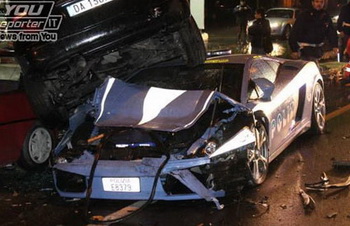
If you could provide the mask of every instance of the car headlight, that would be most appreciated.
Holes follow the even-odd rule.
[[[208,157],[212,158],[215,157],[219,155],[224,154],[230,151],[246,146],[250,144],[255,143],[255,134],[247,127],[245,127],[239,131],[236,135],[221,146],[216,150]]]
[[[272,23],[270,25],[271,29],[275,29],[279,27],[281,25],[277,22]]]

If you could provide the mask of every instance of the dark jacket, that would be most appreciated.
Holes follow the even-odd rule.
[[[271,31],[270,24],[268,20],[264,18],[260,18],[262,19],[257,19],[253,22],[252,26],[250,26],[248,30],[248,34],[250,35],[251,41],[251,46],[253,47],[262,48],[263,46],[263,38],[266,37],[270,37],[271,35]]]
[[[339,32],[343,32],[348,35],[350,35],[350,27],[348,26],[343,26],[343,22],[348,23],[350,24],[350,3],[347,3],[349,4],[344,5],[341,9],[338,20],[337,21],[337,29]]]
[[[297,42],[301,42],[313,44],[318,44],[322,43],[327,39],[329,43],[332,48],[337,48],[337,36],[335,28],[334,28],[330,17],[328,13],[324,10],[318,10],[312,9],[303,12],[298,16],[294,25],[292,29],[291,34],[289,40],[289,44],[293,52],[297,52],[299,50],[299,46]]]

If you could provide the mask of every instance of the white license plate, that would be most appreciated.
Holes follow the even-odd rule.
[[[72,17],[97,7],[109,2],[113,0],[83,0],[68,6],[66,8],[70,17]]]
[[[140,192],[140,179],[138,178],[102,178],[103,187],[104,191],[117,192]]]

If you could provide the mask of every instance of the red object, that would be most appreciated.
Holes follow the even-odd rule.
[[[349,57],[350,55],[350,37],[347,42],[346,50],[345,51],[345,55],[346,53]]]
[[[35,114],[33,112],[26,95],[23,91],[16,90],[0,94],[0,166],[6,165],[6,164],[17,161],[21,154],[23,144],[26,136],[28,132],[33,126],[35,124],[36,118]],[[3,91],[5,86],[0,86],[0,92]]]
[[[350,62],[348,63],[347,63],[343,69],[343,80],[350,80]]]

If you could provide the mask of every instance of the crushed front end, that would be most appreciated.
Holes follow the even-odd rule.
[[[75,152],[75,157],[71,157],[66,153],[61,153],[61,161],[54,166],[54,181],[59,194],[64,197],[79,198],[85,198],[87,194],[89,177],[93,175],[91,198],[102,199],[115,199],[144,200],[148,199],[154,191],[154,200],[174,200],[203,199],[214,202],[220,208],[216,197],[221,197],[247,182],[249,152],[255,149],[255,124],[252,112],[223,94],[213,91],[178,91],[163,89],[154,90],[150,88],[132,85],[113,79],[100,89],[101,95],[97,98],[101,101],[100,108],[95,121],[95,134],[103,134],[103,138],[88,145],[83,152]],[[147,107],[147,103],[152,103],[152,93],[157,90],[157,104],[169,98],[160,111],[153,118],[151,113],[144,110],[141,116],[137,110],[140,106]],[[156,171],[166,162],[159,175]],[[94,161],[97,163],[95,169],[91,171]],[[174,100],[182,102],[173,106]],[[153,110],[158,107],[151,104]],[[177,98],[168,97],[172,95]],[[125,99],[124,95],[130,98]]]

